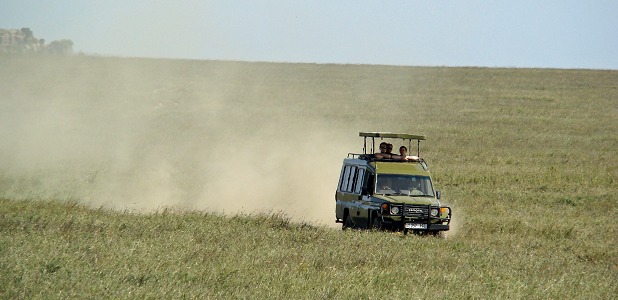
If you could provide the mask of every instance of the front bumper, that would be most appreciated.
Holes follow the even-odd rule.
[[[383,227],[388,228],[394,230],[407,230],[430,231],[446,231],[450,229],[450,220],[442,219],[416,219],[404,218],[402,222],[402,217],[388,217],[384,216],[382,220]],[[415,228],[406,228],[406,224],[413,224]],[[418,224],[419,226],[424,224],[426,228],[419,228]]]
[[[428,231],[446,231],[450,229],[450,224],[429,224]]]
[[[383,226],[395,230],[434,231],[445,231],[450,229],[451,211],[450,207],[439,207],[427,205],[405,204],[399,205],[395,204],[393,205],[399,207],[399,212],[393,215],[389,205],[381,210],[382,222]],[[437,216],[431,216],[430,212],[436,209],[441,210]]]

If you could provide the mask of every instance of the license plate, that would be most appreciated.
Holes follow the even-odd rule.
[[[405,226],[406,229],[427,229],[427,224],[410,223],[406,223]]]

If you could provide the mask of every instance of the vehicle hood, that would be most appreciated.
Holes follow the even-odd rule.
[[[439,202],[433,197],[418,197],[403,195],[374,195],[375,198],[383,200],[392,203],[414,204],[421,205],[434,205],[438,206]]]

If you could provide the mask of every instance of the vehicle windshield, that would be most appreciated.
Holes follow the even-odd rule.
[[[378,174],[376,181],[376,194],[393,195],[400,195],[419,196],[434,197],[434,192],[430,177],[426,176],[408,175]]]

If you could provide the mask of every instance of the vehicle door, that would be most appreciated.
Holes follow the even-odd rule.
[[[336,197],[337,203],[337,216],[344,219],[344,212],[347,208],[349,214],[353,221],[355,220],[355,216],[357,212],[358,201],[358,197],[352,193],[353,189],[354,180],[357,169],[357,167],[353,165],[345,165],[342,170],[342,174]]]
[[[353,194],[358,197],[357,200],[358,204],[356,210],[356,218],[355,223],[361,226],[369,226],[369,221],[371,202],[371,198],[367,190],[367,183],[368,173],[366,168],[358,166],[357,170],[356,175],[354,179]]]
[[[367,217],[367,205],[366,203],[367,199],[363,199],[362,190],[366,170],[365,167],[357,165],[350,165],[348,170],[344,170],[344,177],[342,181],[341,188],[342,199],[345,199],[345,201],[348,206],[350,216],[354,224],[361,227],[366,225]]]

